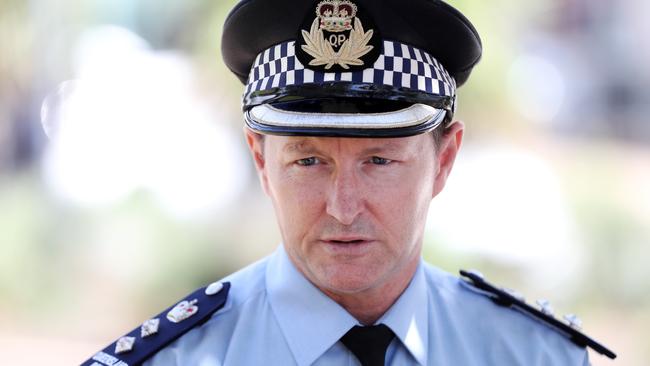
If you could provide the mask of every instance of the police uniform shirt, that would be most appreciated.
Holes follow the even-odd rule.
[[[309,282],[293,265],[282,246],[272,255],[224,279],[232,284],[227,303],[204,324],[190,331],[151,358],[145,365],[199,365],[203,366],[242,365],[360,365],[355,357],[339,340],[352,326],[359,325],[358,321]],[[388,325],[396,335],[387,351],[385,365],[589,365],[586,350],[573,344],[564,336],[544,324],[516,311],[499,306],[464,281],[421,261],[410,284],[396,302],[376,323]]]

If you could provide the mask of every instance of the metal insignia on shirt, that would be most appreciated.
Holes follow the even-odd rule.
[[[578,316],[574,314],[568,314],[563,317],[567,322],[568,322],[569,326],[577,330],[581,330],[582,328],[582,322]]]
[[[135,337],[125,336],[126,337],[121,337],[116,343],[115,350],[115,354],[119,354],[131,351],[133,348],[135,340]]]
[[[141,329],[141,338],[145,338],[158,332],[160,320],[158,318],[154,318],[146,321],[142,324]]]
[[[366,68],[372,66],[379,54],[381,46],[376,30],[372,28],[372,23],[367,17],[362,21],[359,7],[350,0],[322,0],[316,6],[316,16],[310,23],[306,20],[300,32],[299,45],[297,55],[306,66],[328,72],[339,71],[350,71],[355,68]],[[364,21],[368,25],[364,28]]]
[[[173,309],[168,312],[166,317],[170,321],[174,323],[178,323],[190,317],[198,312],[198,306],[194,305],[199,301],[195,299],[190,301],[184,300],[177,304]]]
[[[92,357],[91,361],[92,360],[98,362],[94,362],[93,365],[96,364],[116,366],[122,366],[126,365],[125,363],[114,356],[106,353],[102,351],[100,351]]]

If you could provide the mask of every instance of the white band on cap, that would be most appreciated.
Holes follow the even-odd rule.
[[[268,125],[285,127],[330,128],[356,128],[379,129],[408,127],[418,125],[435,119],[434,125],[439,123],[445,118],[445,111],[422,104],[415,104],[397,111],[377,113],[311,113],[287,111],[265,104],[253,107],[250,111],[250,117],[256,122]]]

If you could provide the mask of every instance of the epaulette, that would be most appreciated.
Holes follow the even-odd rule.
[[[218,310],[223,307],[226,302],[231,283],[216,282],[208,286],[201,288],[186,297],[175,305],[162,312],[157,316],[146,321],[139,327],[134,329],[93,356],[82,364],[82,366],[132,366],[141,364],[160,350],[193,328],[204,323]]]
[[[503,306],[513,308],[522,312],[527,315],[542,321],[568,338],[580,347],[589,347],[597,352],[606,356],[612,359],[616,359],[616,354],[604,346],[589,337],[580,331],[580,320],[572,314],[565,317],[566,323],[556,318],[553,314],[552,310],[546,301],[539,301],[540,309],[535,308],[526,302],[523,298],[513,291],[495,286],[486,281],[482,274],[474,270],[468,271],[460,270],[460,274],[467,279],[465,282],[481,290],[481,292],[488,296],[496,303]]]

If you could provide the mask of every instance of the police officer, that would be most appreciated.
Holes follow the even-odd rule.
[[[156,365],[588,365],[586,345],[612,357],[613,353],[578,331],[575,317],[569,323],[556,319],[545,302],[539,310],[513,294],[490,284],[475,272],[462,272],[463,279],[444,272],[421,260],[423,232],[430,201],[443,189],[462,141],[465,126],[452,118],[457,105],[456,88],[465,83],[483,51],[477,31],[460,12],[439,0],[242,0],[230,13],[224,25],[222,49],[226,65],[245,85],[243,104],[246,138],[263,188],[273,203],[284,243],[272,255],[205,288],[200,289],[94,355],[86,364],[107,365],[141,364]]]

